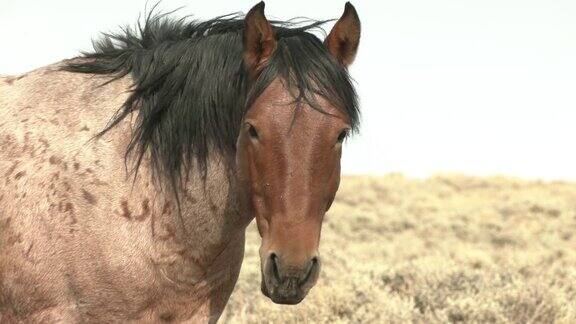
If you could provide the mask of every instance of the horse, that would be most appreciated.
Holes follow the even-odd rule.
[[[339,185],[342,142],[359,128],[358,100],[347,68],[354,60],[360,37],[360,23],[357,12],[350,3],[322,42],[315,32],[327,21],[268,21],[261,1],[246,14],[231,14],[204,21],[172,18],[172,13],[149,12],[136,26],[123,28],[120,32],[101,36],[91,51],[21,75],[0,77],[0,318],[0,322],[217,322],[236,284],[243,258],[246,226],[255,218],[261,238],[261,292],[277,304],[295,304],[302,301],[320,276],[319,246],[322,220],[334,199]]]

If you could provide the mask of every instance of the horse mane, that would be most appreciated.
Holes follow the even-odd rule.
[[[94,44],[94,51],[83,53],[79,59],[69,61],[63,69],[72,72],[113,76],[107,83],[131,74],[134,83],[128,98],[97,137],[103,135],[133,112],[137,113],[136,121],[126,153],[126,162],[133,153],[136,158],[133,170],[135,175],[145,155],[149,156],[153,174],[168,179],[175,189],[193,167],[200,167],[205,178],[209,153],[215,149],[231,169],[234,164],[235,148],[242,118],[250,105],[275,78],[280,78],[290,91],[296,101],[304,101],[317,110],[322,111],[315,98],[316,94],[322,96],[349,116],[353,130],[357,129],[359,117],[356,95],[346,68],[332,58],[321,41],[311,31],[320,27],[325,21],[307,20],[304,25],[292,21],[271,21],[277,36],[277,49],[256,80],[251,80],[243,62],[243,50],[242,35],[244,27],[243,14],[231,14],[204,21],[171,18],[169,14],[150,14],[133,28],[124,26],[119,33],[103,34]]]

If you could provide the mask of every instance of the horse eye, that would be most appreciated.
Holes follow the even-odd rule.
[[[258,133],[253,125],[249,125],[249,130],[248,130],[250,137],[254,139],[258,139],[259,137]]]
[[[343,131],[339,134],[337,141],[338,139],[338,143],[342,143],[347,136],[349,131],[345,130]]]

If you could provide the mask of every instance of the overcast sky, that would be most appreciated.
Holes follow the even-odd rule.
[[[353,1],[363,23],[360,51],[350,71],[356,82],[362,105],[363,121],[361,134],[347,143],[343,159],[343,173],[376,173],[401,172],[410,176],[423,177],[439,172],[458,172],[479,175],[505,174],[530,178],[559,179],[576,179],[576,0],[396,0],[392,1]],[[68,0],[37,1],[27,0],[0,0],[0,74],[16,74],[75,55],[78,51],[91,49],[91,40],[102,31],[114,31],[118,25],[135,22],[138,14],[144,10],[145,0],[110,0],[90,1]],[[286,19],[298,16],[322,19],[340,17],[344,1],[266,1],[266,16]],[[208,18],[225,13],[249,10],[257,1],[198,1],[164,0],[159,7],[165,10],[186,6],[176,15],[193,14],[199,18]]]

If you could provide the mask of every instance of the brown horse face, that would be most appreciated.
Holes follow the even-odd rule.
[[[304,103],[296,104],[293,96],[280,79],[275,79],[254,102],[245,115],[237,143],[237,162],[240,190],[246,210],[255,216],[262,241],[260,250],[262,278],[262,292],[276,303],[293,304],[300,302],[317,280],[320,268],[318,251],[322,221],[333,200],[339,185],[342,142],[350,128],[348,116],[321,96],[315,99],[325,114]],[[255,76],[273,54],[277,46],[273,28],[263,15],[263,2],[251,9],[246,18],[246,28],[244,34],[245,62]],[[353,6],[347,4],[345,13],[337,23],[325,42],[329,52],[342,64],[347,65],[352,61],[357,47],[359,35],[359,22]]]
[[[332,202],[337,191],[340,177],[340,159],[343,139],[350,128],[344,115],[325,101],[319,98],[325,110],[333,115],[322,114],[310,107],[302,106],[296,113],[291,103],[294,99],[284,88],[281,82],[276,79],[262,94],[247,113],[238,142],[238,164],[244,189],[248,196],[249,210],[255,215],[259,231],[262,237],[261,254],[263,280],[262,287],[264,293],[277,303],[298,303],[314,284],[318,276],[320,265],[318,250],[322,219]]]

